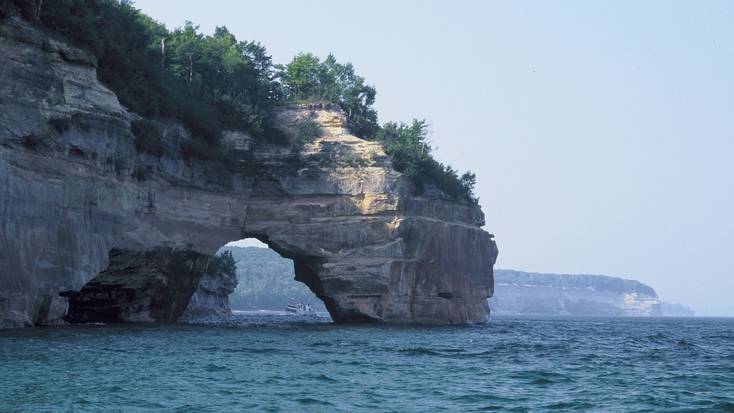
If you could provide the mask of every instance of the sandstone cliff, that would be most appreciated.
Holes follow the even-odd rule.
[[[191,136],[175,121],[158,120],[172,153],[159,158],[136,152],[130,122],[137,118],[120,105],[115,95],[97,80],[94,59],[85,52],[51,39],[17,19],[8,19],[0,27],[0,327],[53,323],[65,316],[67,301],[59,292],[79,289],[109,267],[111,250],[118,258],[163,248],[210,255],[228,241],[255,236],[295,263],[296,279],[305,283],[324,303],[336,322],[462,323],[486,321],[489,312],[485,299],[493,293],[492,269],[498,250],[490,235],[481,229],[485,219],[478,206],[453,202],[434,190],[416,196],[409,181],[395,171],[379,144],[354,137],[346,130],[343,113],[328,107],[286,107],[281,113],[281,123],[287,131],[309,118],[320,124],[323,135],[297,149],[255,142],[242,132],[226,131],[224,137],[239,160],[230,170],[211,162],[184,159],[174,151]]]
[[[490,307],[495,314],[531,315],[620,316],[661,316],[661,303],[654,289],[638,281],[600,275],[555,274],[532,273],[510,270],[495,270],[495,294],[490,300]]]
[[[137,251],[111,250],[109,267],[90,281],[78,292],[61,292],[62,296],[69,297],[69,310],[65,319],[74,323],[101,322],[176,322],[186,310],[206,271],[208,257],[191,251],[183,251],[166,248],[157,248],[149,251]]]

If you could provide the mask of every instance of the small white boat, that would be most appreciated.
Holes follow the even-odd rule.
[[[306,304],[299,302],[290,302],[286,307],[285,312],[292,314],[304,314],[313,313],[315,310],[311,304]]]

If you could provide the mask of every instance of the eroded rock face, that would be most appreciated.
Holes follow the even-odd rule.
[[[308,118],[322,125],[323,135],[299,149],[261,144],[238,132],[226,132],[225,139],[242,158],[237,168],[227,171],[212,162],[186,161],[175,153],[159,158],[136,153],[130,123],[134,118],[96,78],[94,59],[82,51],[49,39],[17,19],[0,24],[0,246],[0,319],[5,326],[53,322],[64,316],[65,300],[57,295],[62,291],[79,289],[110,266],[110,250],[145,253],[163,248],[192,251],[209,256],[225,243],[246,237],[258,238],[295,263],[296,276],[321,298],[337,322],[381,321],[403,323],[461,323],[486,321],[489,311],[485,300],[493,291],[492,268],[497,255],[496,244],[482,228],[485,219],[478,206],[452,202],[433,189],[417,197],[410,182],[394,170],[379,144],[354,137],[346,131],[344,115],[335,108],[302,106],[285,108],[280,116],[284,129],[292,128]],[[176,122],[161,120],[166,142],[173,148],[191,136]]]
[[[181,321],[196,323],[199,322],[217,322],[228,319],[232,314],[229,302],[229,297],[234,291],[237,286],[237,278],[236,273],[229,273],[222,271],[207,271],[202,276],[199,281],[197,289],[191,297],[186,309],[179,319]]]
[[[276,149],[261,148],[254,154],[261,175],[255,180],[252,194],[247,206],[245,234],[262,240],[280,254],[295,261],[296,279],[306,283],[324,303],[336,322],[382,321],[422,323],[460,323],[485,321],[488,314],[486,298],[492,294],[492,269],[497,252],[494,242],[480,227],[484,224],[484,217],[479,207],[442,200],[437,195],[413,196],[410,183],[394,170],[379,144],[351,136],[344,128],[345,119],[338,111],[302,107],[283,112],[282,124],[295,126],[305,118],[313,118],[323,126],[323,136],[302,148],[297,161],[286,159]]]
[[[209,257],[192,251],[174,250],[170,248],[157,248],[145,251],[133,251],[113,249],[110,253],[109,267],[89,282],[78,292],[63,292],[62,295],[69,298],[69,311],[65,318],[68,322],[77,323],[102,322],[106,323],[127,322],[175,322],[180,318],[189,305],[191,298],[197,290],[206,271]]]

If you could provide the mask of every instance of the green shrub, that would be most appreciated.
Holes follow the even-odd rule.
[[[180,150],[181,155],[187,160],[194,160],[192,159],[205,160],[212,159],[218,155],[218,148],[215,147],[203,141],[196,139],[185,140],[181,145]]]
[[[281,80],[283,85],[283,92],[287,100],[298,103],[311,102],[328,102],[336,104],[346,113],[348,125],[351,132],[357,136],[367,138],[375,135],[379,129],[377,121],[377,113],[372,106],[375,102],[376,91],[373,87],[366,84],[364,78],[356,74],[351,63],[343,64],[338,63],[335,57],[330,54],[323,62],[313,54],[301,53],[285,66],[278,66],[278,76]]]
[[[163,135],[159,127],[155,122],[143,119],[132,121],[131,124],[131,129],[135,138],[134,142],[136,150],[140,153],[147,153],[157,157],[162,157],[165,153],[165,145],[163,139]]]
[[[192,139],[182,142],[180,152],[183,158],[188,161],[195,160],[208,161],[219,165],[212,167],[221,173],[232,173],[238,162],[238,155],[241,155],[242,153],[221,145],[213,145],[197,139]]]
[[[355,168],[362,168],[367,166],[367,160],[358,155],[353,153],[349,153],[342,158],[342,162],[343,162],[350,167]]]
[[[294,146],[299,149],[303,147],[306,143],[311,143],[316,139],[321,136],[322,131],[320,125],[312,119],[307,119],[296,126],[294,134]]]
[[[473,173],[467,172],[460,178],[456,170],[437,161],[431,156],[431,148],[427,138],[428,132],[426,120],[413,120],[411,125],[392,123],[385,124],[380,130],[377,136],[385,151],[391,158],[394,169],[411,178],[419,192],[423,191],[426,185],[433,185],[453,199],[476,203],[478,202],[473,193],[476,178]]]
[[[274,67],[266,49],[257,43],[238,41],[225,27],[218,27],[211,36],[201,34],[196,26],[188,23],[182,28],[170,31],[164,26],[138,11],[129,0],[64,0],[43,2],[39,12],[39,0],[0,0],[0,15],[6,16],[17,10],[30,21],[35,22],[47,31],[91,52],[98,61],[98,77],[112,89],[124,105],[132,111],[149,118],[162,117],[174,117],[180,119],[195,136],[211,143],[216,142],[223,127],[245,129],[254,134],[260,134],[267,128],[272,106],[280,100],[279,85],[274,79]],[[161,41],[165,41],[165,64],[161,46]]]
[[[322,60],[311,54],[299,54],[287,65],[275,67],[266,49],[258,43],[237,40],[225,27],[217,27],[212,35],[204,35],[191,23],[172,31],[136,9],[131,0],[62,0],[41,2],[37,0],[0,0],[0,18],[18,13],[48,32],[92,53],[98,61],[97,73],[100,79],[114,91],[122,104],[132,111],[147,118],[172,117],[180,120],[192,133],[193,138],[179,149],[187,159],[212,159],[225,164],[230,163],[231,155],[219,147],[221,131],[228,128],[246,130],[257,139],[285,145],[289,142],[275,123],[274,108],[281,103],[313,101],[335,103],[346,113],[348,129],[357,136],[381,141],[395,168],[412,178],[419,190],[426,184],[432,184],[454,198],[477,202],[472,193],[475,181],[474,174],[459,177],[455,170],[434,160],[425,138],[425,122],[414,122],[411,126],[389,123],[380,129],[374,107],[376,90],[357,74],[350,63],[342,64],[331,54]],[[135,127],[137,151],[163,156],[164,150],[159,134],[144,123]],[[299,131],[296,143],[301,145],[313,138],[314,125],[304,125],[304,131]],[[36,148],[44,144],[45,137],[29,136],[23,139],[26,146]],[[51,125],[59,134],[68,129],[62,119]],[[72,120],[82,131],[89,127],[89,121]],[[165,52],[160,46],[165,41]]]
[[[230,251],[224,251],[223,253],[210,257],[207,267],[206,273],[209,275],[216,275],[220,273],[223,273],[232,277],[236,277],[236,273],[237,265]]]

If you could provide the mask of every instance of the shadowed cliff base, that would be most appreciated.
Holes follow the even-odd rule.
[[[222,265],[223,257],[211,257],[189,250],[174,250],[170,248],[156,248],[148,251],[111,250],[109,258],[110,266],[89,282],[79,291],[66,291],[59,294],[69,298],[69,309],[64,319],[70,323],[175,322],[181,319],[196,320],[229,315],[228,295],[234,290],[237,281],[233,270]]]

